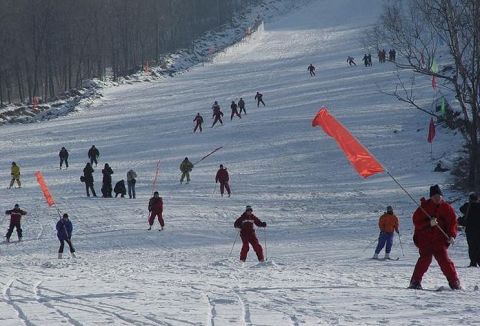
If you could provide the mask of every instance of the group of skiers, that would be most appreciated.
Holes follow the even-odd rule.
[[[421,198],[421,203],[412,216],[414,227],[413,241],[418,248],[420,256],[417,261],[410,282],[409,289],[422,289],[421,282],[434,257],[447,280],[451,289],[456,290],[461,289],[460,281],[454,265],[448,255],[448,247],[455,242],[457,231],[457,225],[465,227],[470,263],[469,267],[480,267],[480,203],[476,194],[472,192],[469,197],[469,202],[461,206],[460,211],[465,215],[457,219],[454,208],[444,200],[442,191],[438,185],[430,186],[429,199]],[[379,219],[380,234],[373,258],[379,259],[378,255],[385,245],[385,259],[391,259],[390,255],[395,231],[400,238],[398,219],[393,212],[393,208],[389,205],[386,212]]]
[[[365,67],[372,66],[372,57],[370,53],[365,53],[362,59],[363,63],[364,62]],[[385,49],[381,49],[383,50],[378,50],[377,54],[379,62],[380,63],[385,63],[386,61],[386,53]],[[394,49],[390,49],[389,52],[389,56],[388,60],[392,62],[395,62],[396,58],[396,52]],[[356,66],[355,60],[352,56],[348,56],[347,59],[347,63],[351,66]],[[314,71],[315,69],[312,64],[308,68],[312,76],[312,72],[310,71],[312,65]],[[313,76],[315,75],[313,72]]]
[[[241,119],[241,114],[247,115],[246,109],[245,102],[241,96],[238,102],[232,101],[230,105],[231,113],[230,117],[232,121],[235,116]],[[212,122],[211,128],[213,128],[219,121],[222,126],[223,122],[222,118],[224,114],[221,110],[221,108],[217,101],[214,101],[214,104],[212,106],[212,119],[214,119],[213,124]],[[193,120],[195,124],[193,131],[194,134],[198,130],[202,133],[202,127],[204,120],[200,113],[198,113]],[[263,94],[257,92],[254,98],[257,103],[257,109],[262,103],[264,107],[265,105],[263,98]]]

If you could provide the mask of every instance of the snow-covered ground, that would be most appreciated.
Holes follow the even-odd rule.
[[[478,282],[478,269],[468,269],[466,240],[461,234],[450,251],[466,291],[415,291],[406,289],[418,255],[413,243],[410,216],[416,207],[385,173],[363,180],[355,173],[335,143],[318,128],[311,128],[311,119],[323,105],[361,140],[416,198],[428,194],[428,186],[437,182],[445,189],[449,183],[448,175],[434,172],[426,137],[429,118],[378,92],[379,88],[393,87],[394,73],[392,64],[361,66],[361,36],[375,22],[383,1],[320,0],[289,14],[266,22],[263,35],[232,48],[208,64],[191,69],[188,73],[158,82],[121,86],[106,91],[103,100],[88,108],[51,121],[24,125],[7,125],[0,128],[0,178],[7,186],[11,160],[22,166],[22,189],[1,190],[1,209],[11,209],[16,202],[30,213],[23,220],[24,242],[0,245],[1,325],[333,325],[476,325],[480,300],[473,288]],[[124,179],[128,168],[138,171],[137,199],[87,198],[80,177],[88,149],[93,143],[101,150],[100,164],[109,163],[115,172],[113,182]],[[254,213],[269,226],[257,232],[269,260],[259,265],[252,250],[245,265],[238,262],[239,241],[229,256],[236,234],[232,222],[243,212],[245,205],[253,205]],[[78,259],[56,259],[58,244],[55,234],[56,210],[47,207],[32,173],[41,169],[61,210],[71,216]],[[379,216],[390,203],[400,218],[405,257],[396,238],[393,254],[400,261],[371,261]],[[146,231],[147,204],[158,159],[161,163],[157,188],[164,199],[166,231]],[[445,129],[437,129],[433,155],[451,157],[462,141]],[[220,145],[224,148],[195,167],[190,185],[179,185],[179,164],[186,155],[194,162]],[[221,162],[229,169],[233,194],[231,198],[220,198],[213,179]],[[422,283],[428,290],[448,285],[435,262]],[[229,122],[229,101],[246,98],[248,116]],[[217,99],[225,112],[225,125],[210,130],[210,105]],[[70,150],[70,169],[58,170],[58,150],[63,146]],[[193,134],[193,117],[201,111],[206,121],[203,134]],[[267,106],[257,109],[252,98],[257,90],[262,92]],[[428,79],[418,91],[430,102],[432,95]],[[95,170],[95,189],[100,193],[101,165]],[[317,76],[311,79],[306,69],[310,62],[317,66]],[[348,54],[356,57],[358,67],[348,67],[345,61]],[[447,200],[458,195],[446,191]],[[6,230],[9,218],[5,218],[1,226]]]

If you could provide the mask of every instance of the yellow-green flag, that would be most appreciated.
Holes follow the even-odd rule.
[[[443,118],[445,118],[446,114],[446,106],[445,99],[442,95],[441,102],[441,104],[440,113]]]

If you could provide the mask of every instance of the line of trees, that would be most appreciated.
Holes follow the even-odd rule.
[[[462,122],[459,128],[465,140],[468,151],[467,168],[462,178],[467,188],[480,192],[480,143],[479,139],[480,83],[480,0],[409,0],[401,2],[392,2],[386,6],[379,22],[372,33],[379,44],[389,44],[395,47],[403,60],[397,60],[396,64],[398,68],[410,70],[415,74],[427,75],[440,81],[439,85],[444,91],[455,95],[456,103],[461,110]],[[408,91],[401,82],[398,90],[393,95],[417,109],[422,109],[415,99],[414,84]],[[438,70],[437,65],[440,58],[442,64]]]
[[[205,31],[214,29],[229,21],[246,7],[262,0],[7,0],[1,0],[0,5],[0,104],[16,102],[31,102],[36,97],[51,99],[71,89],[80,87],[84,79],[105,77],[106,69],[110,67],[114,78],[137,71],[147,61],[157,64],[163,54],[191,45],[193,40]]]

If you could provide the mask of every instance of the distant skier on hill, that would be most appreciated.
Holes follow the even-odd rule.
[[[118,195],[121,195],[121,198],[124,198],[126,194],[126,192],[125,181],[122,179],[116,183],[114,189],[115,197],[116,199]]]
[[[202,115],[201,117],[200,113],[197,113],[197,114],[194,119],[193,122],[197,123],[196,124],[194,128],[193,133],[195,133],[198,128],[202,133],[202,125],[204,121]]]
[[[263,249],[258,240],[255,233],[254,225],[261,227],[265,227],[267,226],[266,222],[261,221],[252,213],[253,211],[252,207],[248,205],[245,211],[234,223],[234,227],[240,230],[240,236],[242,240],[242,247],[240,255],[240,259],[243,263],[246,260],[249,249],[249,245],[251,244],[256,254],[259,261],[262,262],[264,261]]]
[[[98,163],[98,161],[97,160],[100,154],[99,155],[99,150],[94,146],[96,145],[92,145],[88,152],[88,158],[90,159],[90,163],[92,166],[94,162],[95,164],[96,167]]]
[[[395,62],[396,58],[396,51],[394,49],[390,49],[389,52],[389,59],[391,62]]]
[[[215,101],[213,106],[212,107],[213,112],[212,119],[214,119],[213,123],[211,127],[212,129],[218,121],[223,125],[223,122],[221,118],[222,118],[224,114],[223,113],[221,110],[220,106],[218,105],[217,101]]]
[[[230,109],[231,107],[231,121],[235,115],[239,117],[241,120],[241,115],[239,114],[237,109],[238,107],[236,103],[234,102],[236,101],[232,101],[231,104]]]
[[[355,65],[356,67],[356,64],[353,57],[349,56],[347,58],[347,62],[349,65],[350,66]]]
[[[81,181],[85,183],[87,196],[90,197],[89,190],[89,188],[92,192],[92,196],[97,197],[97,196],[94,189],[94,180],[93,176],[94,170],[89,162],[88,162],[83,170],[83,174],[85,174],[81,177]]]
[[[412,218],[415,228],[413,239],[414,243],[419,249],[420,256],[417,262],[411,279],[409,288],[414,289],[422,289],[421,283],[423,276],[430,266],[433,257],[436,259],[451,288],[455,290],[461,289],[460,282],[454,264],[449,258],[447,250],[451,243],[453,245],[457,232],[457,221],[454,209],[443,199],[441,190],[438,185],[430,186],[430,199],[421,198],[421,207],[417,208]],[[446,233],[446,237],[441,230]]]
[[[265,105],[265,104],[263,100],[263,94],[262,94],[257,91],[256,95],[255,96],[255,100],[257,100],[257,108],[258,108],[260,103],[262,103],[264,107]]]
[[[64,243],[67,242],[70,250],[71,256],[75,258],[75,250],[71,241],[72,234],[73,230],[73,226],[71,221],[69,220],[69,216],[65,213],[60,220],[56,223],[57,236],[60,242],[60,245],[58,253],[58,259],[62,258],[64,247]]]
[[[313,64],[310,64],[307,69],[309,72],[311,77],[315,76],[315,66],[314,68]]]
[[[216,183],[220,182],[220,192],[222,197],[223,197],[225,188],[227,191],[228,197],[230,197],[231,193],[229,185],[229,175],[227,169],[223,167],[222,163],[219,169],[217,172],[215,179]]]
[[[18,188],[21,188],[21,184],[20,177],[21,173],[20,172],[20,167],[15,163],[17,162],[12,162],[11,165],[11,181],[9,186],[9,190],[13,186],[15,181],[17,182]]]
[[[238,102],[238,106],[240,110],[239,113],[240,114],[242,114],[242,112],[246,115],[245,103],[243,99],[244,98],[240,98]]]
[[[10,223],[6,236],[6,242],[10,242],[10,238],[13,232],[14,228],[16,228],[17,235],[18,237],[18,241],[22,241],[21,217],[27,214],[27,212],[21,209],[20,208],[18,204],[15,204],[13,209],[12,210],[8,210],[4,213],[7,215],[10,215]]]
[[[68,169],[69,166],[68,161],[69,154],[65,147],[62,147],[59,153],[60,163],[60,169],[62,169],[63,162],[65,162],[66,169]]]
[[[135,171],[132,169],[130,169],[127,173],[127,182],[129,198],[136,198],[135,187],[137,175]]]
[[[160,224],[160,228],[159,231],[163,230],[164,226],[163,213],[163,201],[162,197],[160,197],[158,192],[156,191],[155,190],[153,197],[149,199],[148,209],[150,213],[148,221],[149,225],[148,231],[149,229],[150,231],[154,223],[155,217],[157,217]]]
[[[194,166],[193,165],[188,159],[188,157],[185,157],[180,166],[180,170],[182,173],[180,181],[180,183],[182,183],[186,176],[187,181],[187,185],[190,181],[190,173],[192,170]]]
[[[385,255],[385,259],[390,259],[390,254],[393,242],[394,232],[399,233],[399,223],[398,218],[394,215],[392,206],[387,206],[386,212],[380,217],[379,222],[380,233],[377,246],[374,254],[373,259],[377,259],[380,252],[386,244]]]
[[[114,172],[111,168],[108,163],[105,163],[104,168],[102,171],[103,178],[102,181],[102,187],[101,189],[102,193],[102,197],[107,198],[112,198],[112,178],[111,176]]]

